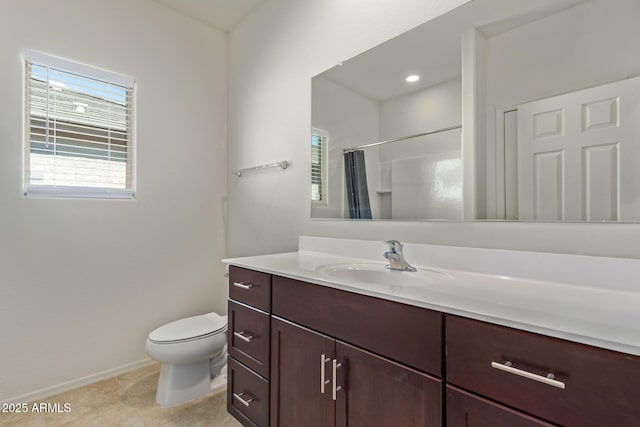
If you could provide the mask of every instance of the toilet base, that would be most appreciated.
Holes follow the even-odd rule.
[[[175,406],[196,399],[226,386],[226,373],[224,368],[222,373],[211,380],[211,365],[210,360],[206,360],[188,364],[161,364],[160,374],[156,396],[156,401],[158,405],[166,407]]]
[[[222,375],[221,373],[220,375],[214,378],[211,382],[211,386],[210,391],[212,392],[220,390],[225,389],[227,385],[227,378],[226,374]]]

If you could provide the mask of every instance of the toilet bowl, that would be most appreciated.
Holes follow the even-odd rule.
[[[226,386],[226,347],[227,315],[222,316],[215,313],[208,313],[203,315],[195,316],[171,322],[152,331],[147,338],[146,345],[147,353],[154,359],[162,363],[155,401],[162,406],[174,406],[200,397]]]

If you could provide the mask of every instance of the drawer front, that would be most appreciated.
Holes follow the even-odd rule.
[[[270,312],[271,304],[271,275],[266,273],[249,270],[233,266],[229,266],[229,298],[239,301],[262,310],[266,312]]]
[[[228,336],[228,348],[229,354],[267,379],[269,378],[270,335],[270,316],[267,314],[230,300],[228,304],[229,325]]]
[[[273,276],[273,314],[347,342],[428,373],[440,376],[442,356],[442,314],[421,308],[285,278]]]
[[[446,316],[447,382],[480,394],[552,422],[570,426],[640,426],[640,357],[605,350],[499,326],[453,316]],[[549,381],[548,374],[553,374],[553,381]]]
[[[447,385],[446,389],[447,423],[448,427],[465,427],[469,426],[480,427],[553,427],[553,425],[519,412],[487,400],[470,394]]]
[[[227,411],[245,426],[258,426],[260,427],[269,425],[269,383],[264,379],[230,357],[228,363]]]

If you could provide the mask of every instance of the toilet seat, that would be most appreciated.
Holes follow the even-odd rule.
[[[148,338],[150,342],[158,344],[165,344],[193,341],[209,337],[227,331],[227,316],[221,316],[215,313],[207,313],[209,314],[200,315],[182,319],[169,323],[156,329],[149,334]]]

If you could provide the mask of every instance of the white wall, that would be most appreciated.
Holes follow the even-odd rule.
[[[390,139],[461,124],[461,105],[462,101],[461,82],[459,77],[416,92],[386,100],[380,103],[380,139]],[[393,150],[400,155],[407,144],[403,143],[386,145],[385,150]]]
[[[319,222],[310,220],[310,165],[309,130],[311,126],[311,78],[345,59],[352,57],[460,4],[466,0],[389,0],[370,2],[335,0],[268,0],[229,34],[229,165],[230,169],[266,163],[285,158],[292,161],[292,166],[284,171],[270,170],[255,176],[229,181],[229,230],[228,251],[231,256],[296,250],[298,236],[306,232],[314,233],[312,225]],[[346,220],[350,231],[370,224]],[[327,224],[338,224],[342,221],[328,220]]]
[[[374,2],[362,2],[338,0],[270,0],[252,14],[229,35],[230,54],[229,153],[230,168],[287,158],[293,162],[291,169],[263,173],[251,180],[232,182],[229,187],[229,254],[235,256],[296,250],[299,234],[350,238],[379,239],[395,238],[411,242],[616,256],[640,258],[640,225],[620,224],[462,222],[435,222],[311,220],[309,203],[310,169],[309,139],[311,78],[342,60],[353,56],[465,2],[461,0],[390,0]]]
[[[224,206],[227,180],[225,134],[226,108],[226,36],[148,0],[129,1],[125,0],[0,0],[0,144],[0,323],[2,330],[0,357],[0,400],[34,398],[129,368],[148,359],[143,346],[148,332],[167,321],[212,310],[225,311],[226,285],[220,260],[224,255]],[[25,47],[135,77],[137,83],[136,104],[137,126],[137,193],[134,201],[38,198],[22,196],[23,122],[23,65],[19,56]]]

